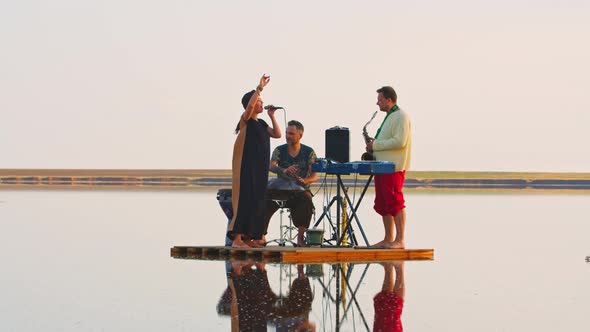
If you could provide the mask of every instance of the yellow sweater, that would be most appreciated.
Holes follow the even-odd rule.
[[[388,161],[395,163],[395,171],[408,170],[410,166],[411,148],[411,125],[409,117],[405,111],[399,109],[389,116],[383,125],[378,137],[374,140],[373,147],[374,155],[377,160]]]

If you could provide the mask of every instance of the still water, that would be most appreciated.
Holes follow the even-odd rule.
[[[397,315],[405,331],[587,331],[590,324],[590,263],[585,262],[590,253],[590,194],[472,194],[410,193],[406,195],[408,212],[406,244],[410,248],[435,248],[434,261],[411,261],[386,264],[283,265],[268,263],[183,260],[170,258],[170,247],[177,245],[218,245],[222,243],[226,220],[217,203],[214,191],[17,191],[1,190],[0,195],[0,260],[0,331],[219,331],[246,330],[291,331],[296,329],[323,331],[372,331],[375,321],[390,320],[392,325]],[[368,193],[358,214],[370,242],[377,242],[382,234],[381,220],[371,211],[372,194]],[[278,212],[268,233],[278,235]],[[314,200],[316,207],[323,204],[319,194]]]

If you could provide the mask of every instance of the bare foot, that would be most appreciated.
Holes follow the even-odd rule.
[[[297,237],[297,246],[300,247],[306,247],[308,246],[304,238],[303,233],[299,233]]]
[[[253,242],[260,246],[261,247],[265,247],[266,245],[266,241],[263,239],[259,239],[261,240],[255,240],[251,241]]]
[[[233,248],[237,248],[246,249],[251,248],[245,242],[241,241],[234,240],[231,247]]]
[[[245,243],[247,247],[256,248],[263,248],[263,246],[259,244],[254,240],[247,240],[249,241],[245,241]]]
[[[246,263],[239,261],[232,261],[231,263],[232,269],[232,273],[235,275],[240,275],[242,274],[242,270],[246,265]]]
[[[308,321],[304,321],[300,323],[299,324],[297,327],[297,331],[311,331],[315,332],[316,330],[316,326],[315,324]]]
[[[375,244],[370,246],[372,248],[387,248],[387,245],[391,244],[392,242],[384,240],[381,241]]]
[[[393,265],[396,269],[403,268],[404,262],[405,261],[393,261]]]
[[[304,240],[298,240],[297,243],[297,247],[308,247],[309,245],[308,246]]]
[[[386,248],[389,249],[405,249],[405,243],[403,242],[398,242],[394,241],[386,245]]]

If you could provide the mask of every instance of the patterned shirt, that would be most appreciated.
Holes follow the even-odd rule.
[[[288,144],[284,144],[274,149],[271,159],[271,161],[277,162],[278,166],[285,169],[292,165],[298,165],[298,170],[297,175],[302,178],[306,178],[310,176],[310,165],[314,163],[317,157],[314,151],[311,147],[301,144],[300,150],[297,156],[293,157],[289,154],[288,149]],[[310,185],[306,185],[304,188],[309,189]]]

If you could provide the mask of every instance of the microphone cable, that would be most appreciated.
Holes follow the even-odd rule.
[[[283,107],[282,109],[284,114],[284,126],[285,134],[286,136],[287,121],[286,108]]]

